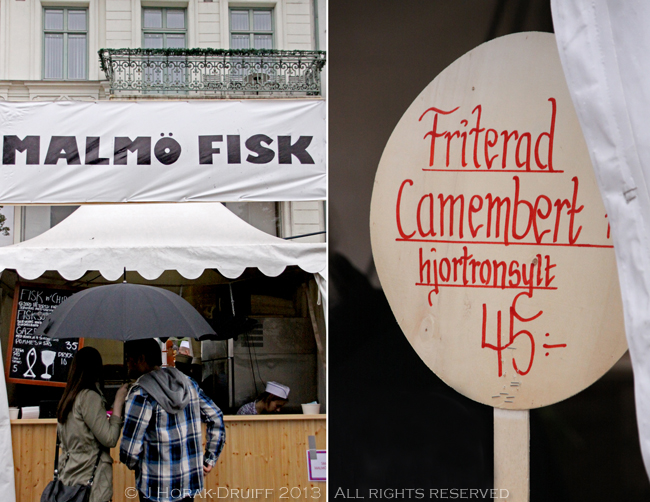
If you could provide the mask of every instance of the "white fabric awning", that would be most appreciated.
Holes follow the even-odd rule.
[[[650,476],[650,308],[650,150],[650,119],[648,113],[650,102],[650,60],[647,55],[650,44],[650,5],[647,1],[581,0],[553,0],[551,5],[558,48],[568,85],[591,157],[611,227],[615,248],[625,317],[626,333],[634,375],[636,409],[641,448],[646,470]]]
[[[147,280],[155,280],[166,270],[176,270],[186,279],[196,279],[207,269],[216,269],[227,278],[237,278],[247,268],[256,268],[268,276],[278,276],[288,266],[297,266],[309,273],[322,272],[326,266],[326,243],[301,243],[283,240],[260,231],[237,217],[220,203],[163,203],[148,204],[85,205],[81,207],[65,220],[45,233],[22,243],[0,248],[0,270],[15,269],[20,276],[29,280],[37,279],[46,271],[58,271],[65,280],[77,280],[89,271],[99,271],[106,280],[118,280],[125,270],[136,271]]]

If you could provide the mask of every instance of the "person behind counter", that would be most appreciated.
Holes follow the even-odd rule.
[[[111,417],[107,417],[106,403],[100,387],[103,365],[101,356],[97,350],[91,347],[84,347],[77,352],[72,361],[69,372],[67,384],[57,410],[57,433],[61,441],[62,457],[59,467],[59,477],[64,485],[86,484],[91,478],[98,456],[100,460],[95,471],[89,502],[106,502],[112,500],[112,468],[113,462],[108,450],[117,444],[123,422],[122,413],[128,385],[124,385],[117,390]]]
[[[265,392],[261,393],[255,401],[245,404],[237,411],[237,415],[250,415],[267,414],[279,412],[284,405],[288,402],[290,388],[279,383],[270,381],[266,384]]]

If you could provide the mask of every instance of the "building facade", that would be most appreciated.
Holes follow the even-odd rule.
[[[326,31],[324,0],[231,1],[225,0],[148,1],[134,0],[10,0],[0,2],[0,101],[54,101],[233,99],[320,99],[325,95],[321,72]],[[325,218],[324,203],[320,201],[233,203],[226,204],[236,214],[256,227],[279,237],[309,236],[299,238],[303,242],[324,242]],[[52,227],[74,209],[66,207],[25,206],[4,209],[13,222],[13,243],[28,239]]]

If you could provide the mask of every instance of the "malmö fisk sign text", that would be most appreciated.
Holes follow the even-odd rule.
[[[422,359],[446,382],[465,395],[494,407],[526,409],[550,404],[570,396],[590,385],[614,364],[626,349],[615,261],[609,226],[575,113],[563,77],[553,35],[528,33],[503,37],[479,47],[450,66],[428,86],[405,113],[386,146],[376,177],[371,209],[371,238],[378,275],[401,328]]]
[[[15,135],[4,135],[2,165],[16,165],[16,153],[24,153],[24,165],[56,165],[61,161],[67,165],[128,165],[129,153],[134,153],[134,164],[139,165],[152,165],[152,136],[139,136],[134,139],[127,137],[116,137],[110,142],[113,146],[112,157],[100,157],[101,137],[85,137],[85,159],[82,161],[76,136],[51,136],[44,160],[41,161],[41,137],[29,135],[22,139]],[[301,164],[314,164],[314,160],[307,150],[314,136],[301,136],[292,144],[292,136],[277,136],[278,164],[292,164],[294,159]],[[245,140],[245,146],[249,153],[243,162],[254,164],[268,164],[274,160],[276,153],[270,146],[274,143],[274,139],[264,134],[256,134]],[[184,148],[170,133],[168,137],[161,133],[162,137],[155,140],[153,152],[158,162],[164,165],[171,165],[179,161]],[[221,148],[214,145],[223,143],[224,135],[198,136],[198,155],[200,164],[213,164],[215,155],[221,154]],[[222,163],[235,164],[242,164],[242,143],[240,135],[227,135],[227,159]]]
[[[91,103],[0,103],[0,134],[2,145],[0,200],[4,203],[58,203],[89,202],[215,200],[316,200],[325,198],[325,140],[324,103],[320,101],[244,102]]]

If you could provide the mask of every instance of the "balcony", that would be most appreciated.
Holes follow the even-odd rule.
[[[210,98],[275,97],[321,96],[321,71],[326,62],[324,51],[243,50],[195,49],[101,49],[99,52],[101,67],[110,83],[110,93],[112,97],[155,97],[163,95]]]

